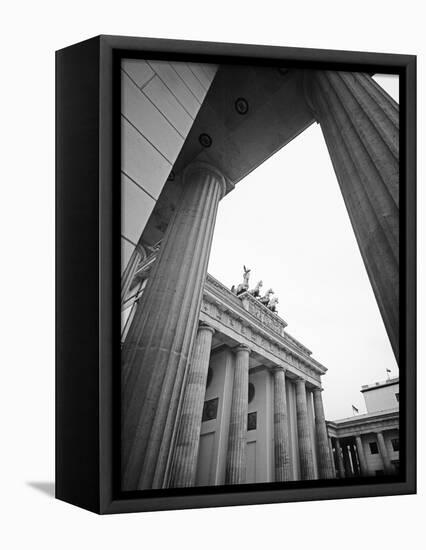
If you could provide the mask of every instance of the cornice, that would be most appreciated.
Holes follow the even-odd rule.
[[[284,333],[284,328],[289,324],[285,321],[275,313],[270,310],[251,294],[250,292],[246,291],[238,296],[238,299],[244,303],[246,301],[256,309],[251,309],[247,310],[252,313],[256,311],[260,312],[264,316],[268,318],[278,327],[282,328],[282,333]]]
[[[360,392],[364,393],[375,390],[399,384],[399,378],[400,377],[381,382],[374,384],[362,386]]]
[[[262,341],[266,343],[268,352],[274,354],[278,353],[278,358],[301,370],[307,369],[321,375],[326,374],[327,368],[311,357],[312,352],[283,330],[288,324],[277,315],[272,312],[247,292],[237,297],[232,291],[208,273],[204,287],[203,301],[215,305],[218,309],[241,323],[242,330],[249,327],[257,339],[256,343],[264,348]],[[150,271],[159,251],[155,250],[140,263],[134,277],[137,278]]]
[[[306,374],[313,373],[317,375],[323,375],[327,369],[297,348],[284,337],[273,332],[258,319],[243,307],[240,300],[231,291],[221,292],[223,286],[219,283],[212,285],[209,279],[205,286],[203,299],[202,312],[208,315],[212,314],[217,321],[233,330],[241,333],[245,338],[249,338],[257,345],[276,357],[279,362],[283,361]],[[211,306],[216,310],[210,313]]]
[[[259,320],[269,328],[286,340],[287,340],[291,347],[295,347],[306,355],[311,356],[312,351],[298,341],[284,330],[287,325],[286,321],[270,310],[248,292],[241,293],[238,297],[215,278],[208,274],[206,280],[206,285],[212,286],[218,290],[224,297],[230,299],[237,307],[241,306],[253,316]],[[312,362],[318,366],[320,370],[326,372],[326,368],[312,358]],[[271,323],[265,323],[265,319],[271,320]],[[254,307],[247,307],[247,303],[253,306]]]
[[[399,427],[399,410],[392,409],[394,410],[382,411],[372,416],[362,415],[336,421],[327,421],[327,425],[336,435],[336,437],[346,437],[379,431],[381,429],[387,430],[397,428]]]
[[[362,421],[373,420],[379,418],[394,417],[399,417],[399,408],[394,408],[392,409],[386,409],[382,411],[378,411],[370,413],[366,413],[357,415],[350,417],[339,419],[332,421],[328,421],[340,426],[344,423],[350,423],[358,421]]]

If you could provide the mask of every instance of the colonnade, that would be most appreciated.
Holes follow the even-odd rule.
[[[122,422],[121,435],[122,490],[159,488],[169,484],[192,484],[201,390],[206,372],[200,366],[204,366],[209,337],[205,329],[202,341],[195,344],[203,289],[219,201],[226,193],[226,179],[218,169],[206,163],[194,162],[187,167],[183,175],[183,191],[164,236],[161,248],[122,349],[121,412]],[[310,102],[323,131],[354,230],[394,351],[398,355],[398,108],[367,74],[324,72],[312,72],[308,93]],[[249,350],[240,348],[237,352],[226,477],[228,483],[238,483],[245,478],[244,434],[247,420],[247,391]],[[288,443],[284,394],[285,373],[278,371],[274,376],[275,392],[281,396],[276,399],[274,414],[276,478],[285,480],[289,477]],[[301,379],[296,382],[298,439],[303,480],[314,477],[313,454],[309,441],[305,382]],[[320,476],[327,477],[333,474],[320,393],[314,393]],[[133,262],[125,276],[124,290],[134,268]],[[197,370],[192,372],[191,356],[197,357]],[[180,418],[189,420],[185,429]],[[197,412],[189,412],[190,407],[198,407]]]
[[[334,457],[337,477],[342,478],[346,478],[356,476],[371,476],[375,474],[369,467],[363,443],[362,436],[358,434],[353,436],[339,438],[334,436],[330,438],[332,449],[334,448]],[[383,431],[379,431],[373,432],[375,436],[378,450],[383,466],[383,470],[384,474],[390,475],[395,473],[384,439]]]
[[[198,330],[194,353],[189,368],[188,379],[183,398],[183,404],[167,486],[176,487],[189,487],[195,484],[202,414],[209,361],[213,329],[202,323]],[[246,465],[249,365],[250,349],[244,345],[240,345],[235,348],[235,360],[226,462],[225,484],[240,484],[246,482]],[[288,430],[288,412],[286,394],[286,371],[284,367],[277,367],[272,371],[274,391],[273,417],[274,429],[274,447],[275,481],[289,481],[293,479],[293,470],[290,458],[290,440]],[[300,378],[296,382],[296,402],[298,442],[300,461],[300,479],[316,479],[316,475],[307,403],[307,391],[304,379]],[[313,402],[314,404],[319,478],[333,478],[334,474],[320,388],[313,388]]]

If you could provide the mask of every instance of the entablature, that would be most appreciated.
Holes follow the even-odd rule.
[[[304,354],[310,356],[313,352],[303,345],[295,338],[288,334],[284,329],[289,325],[286,321],[263,305],[249,292],[245,292],[236,297],[234,293],[212,276],[208,274],[206,281],[206,287],[212,286],[216,290],[223,295],[224,300],[228,299],[233,301],[234,305],[242,305],[243,308],[256,318],[264,325],[288,341],[290,345],[294,346],[301,350]]]
[[[302,375],[316,386],[320,385],[320,376],[325,373],[327,369],[315,360],[302,349],[298,347],[284,334],[273,331],[263,320],[253,314],[243,306],[242,300],[225,287],[220,282],[209,276],[205,285],[200,320],[210,323],[215,329],[228,335],[234,339],[245,343],[276,365],[283,365],[296,375]],[[276,315],[268,311],[270,313],[279,319]]]
[[[206,279],[200,316],[200,320],[210,323],[217,330],[224,333],[229,332],[229,337],[243,341],[248,345],[256,347],[259,354],[268,358],[273,364],[280,365],[284,364],[294,370],[293,375],[303,374],[315,386],[320,385],[320,377],[328,370],[311,356],[312,352],[285,331],[287,324],[283,319],[262,304],[248,292],[237,296],[215,278],[208,274]],[[134,278],[133,289],[144,279],[148,277],[158,253],[158,246],[139,265]]]
[[[349,437],[354,437],[358,435],[365,435],[371,433],[376,433],[380,431],[386,431],[395,429],[399,429],[399,409],[393,409],[391,410],[378,413],[371,416],[365,415],[356,416],[352,418],[345,419],[337,421],[327,421],[328,434],[332,437],[344,438]]]

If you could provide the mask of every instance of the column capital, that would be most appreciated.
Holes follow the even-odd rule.
[[[219,182],[221,189],[221,194],[220,198],[223,198],[234,186],[230,184],[231,189],[228,189],[228,183],[225,177],[220,170],[211,164],[207,162],[201,161],[195,161],[187,165],[183,172],[183,180],[184,182],[195,173],[200,173],[208,174],[214,178]]]
[[[234,350],[236,353],[245,351],[249,353],[250,355],[251,351],[251,350],[247,345],[243,344],[239,344]]]
[[[271,369],[273,373],[279,372],[283,372],[285,375],[288,370],[288,368],[282,365],[273,365],[275,366]]]
[[[321,387],[313,386],[312,388],[312,392],[315,393],[320,393],[324,391],[325,390]]]
[[[213,334],[212,335],[216,332],[215,329],[206,323],[204,322],[200,322],[198,329],[198,331],[204,330],[209,331]]]

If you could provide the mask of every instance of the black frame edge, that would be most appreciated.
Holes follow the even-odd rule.
[[[81,246],[89,246],[81,236],[85,230],[97,238],[96,267],[97,282],[74,280],[74,285],[87,285],[81,294],[88,296],[93,291],[98,299],[96,310],[99,340],[88,342],[88,348],[81,349],[81,358],[90,372],[82,372],[81,364],[69,388],[62,387],[70,377],[62,361],[63,339],[75,339],[75,335],[84,332],[81,326],[60,327],[64,313],[60,283],[70,261],[61,257],[64,209],[61,205],[65,182],[72,179],[71,173],[65,177],[59,167],[64,159],[73,155],[59,135],[63,127],[64,98],[57,75],[57,308],[57,426],[57,497],[100,514],[253,504],[407,494],[416,493],[415,454],[416,447],[415,400],[407,400],[407,452],[411,461],[407,466],[407,480],[400,483],[316,487],[285,490],[250,490],[235,493],[115,499],[113,481],[113,411],[111,406],[113,398],[113,322],[110,309],[105,304],[112,304],[114,284],[112,265],[114,254],[111,235],[114,224],[114,172],[112,161],[114,123],[112,109],[114,51],[119,50],[133,50],[168,53],[176,55],[227,56],[231,58],[271,59],[290,58],[295,62],[314,60],[315,65],[325,63],[354,70],[360,65],[399,68],[401,75],[405,70],[407,101],[406,132],[406,181],[411,186],[407,199],[407,270],[407,306],[410,310],[406,325],[407,359],[415,367],[415,302],[416,298],[415,263],[416,259],[415,238],[415,159],[416,155],[415,104],[416,57],[411,55],[383,54],[200,42],[136,38],[103,35],[57,52],[58,66],[63,64],[63,55],[75,48],[95,48],[97,53],[97,61],[92,68],[98,83],[96,100],[86,98],[86,115],[96,112],[98,123],[96,143],[97,152],[81,151],[81,163],[88,162],[98,167],[96,195],[98,217],[82,220],[79,212],[73,213],[71,226],[78,221]],[[73,465],[71,456],[64,460],[64,450],[70,446],[64,444],[62,430],[70,426],[74,431],[78,426],[86,435],[77,435],[77,439],[86,443],[87,464]],[[69,418],[70,394],[81,399],[79,383],[90,382],[93,391],[96,382],[96,399],[89,404],[85,393],[85,405],[91,416],[88,427],[81,416]],[[94,201],[93,175],[81,174],[82,178],[79,183]],[[415,372],[411,372],[407,379],[407,394],[415,396]],[[82,116],[72,120],[74,131],[81,131]],[[62,399],[66,396],[69,417],[64,421]],[[86,356],[88,349],[95,355],[96,346],[97,362],[88,362]],[[77,80],[81,78],[81,67],[74,68]],[[81,316],[80,306],[74,305],[74,315]],[[78,490],[70,491],[69,484],[77,482]],[[88,272],[95,266],[89,260],[85,268]],[[86,437],[89,433],[96,437],[89,442]],[[82,94],[80,81],[76,91]],[[79,169],[71,167],[76,177]],[[71,468],[71,472],[65,472],[63,468]],[[65,96],[72,94],[68,89]]]
[[[406,231],[405,254],[405,304],[406,322],[405,331],[406,353],[406,364],[411,371],[406,373],[405,416],[406,449],[407,461],[407,492],[416,494],[417,488],[416,461],[417,449],[417,424],[416,420],[417,396],[416,390],[417,342],[417,325],[416,321],[417,309],[417,280],[416,265],[417,241],[416,182],[416,133],[417,129],[416,120],[417,116],[416,97],[417,56],[408,56],[405,66],[405,88],[404,92],[406,109],[405,118],[405,145],[404,149],[406,196],[405,209]]]
[[[57,498],[95,512],[99,512],[99,374],[98,331],[99,317],[98,240],[99,121],[99,39],[92,39],[56,52],[56,318],[56,405],[55,494]]]

